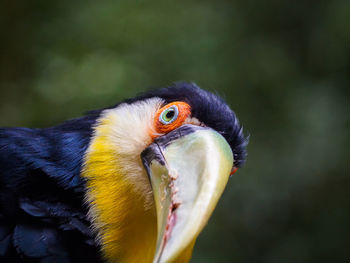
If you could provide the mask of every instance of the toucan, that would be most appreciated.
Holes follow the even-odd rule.
[[[200,88],[192,82],[178,82],[165,87],[150,91],[107,108],[91,111],[82,117],[69,120],[55,127],[43,128],[0,128],[0,262],[39,262],[43,263],[66,262],[109,262],[132,263],[189,262],[197,237],[207,223],[230,177],[245,162],[247,139],[235,114],[219,96]]]

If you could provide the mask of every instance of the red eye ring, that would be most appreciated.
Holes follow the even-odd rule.
[[[151,134],[153,138],[157,137],[160,134],[165,134],[181,126],[187,118],[188,117],[190,116],[191,112],[191,107],[187,103],[179,101],[175,101],[175,102],[170,103],[159,109],[156,113],[154,119],[154,129],[157,134],[158,132],[158,135]],[[173,110],[177,113],[173,115],[170,115],[174,117],[171,121],[163,120],[161,116],[165,114],[170,111],[168,110]]]

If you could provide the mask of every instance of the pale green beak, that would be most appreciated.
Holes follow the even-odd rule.
[[[186,262],[190,259],[192,250],[195,240],[206,224],[214,209],[227,183],[233,163],[233,155],[230,147],[224,138],[218,133],[212,129],[190,125],[185,125],[158,139],[142,153],[142,158],[149,175],[153,191],[157,215],[157,223],[158,229],[156,253],[153,262]]]

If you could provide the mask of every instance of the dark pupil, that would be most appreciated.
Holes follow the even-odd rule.
[[[169,119],[173,118],[175,114],[174,110],[171,110],[166,113],[166,118]]]

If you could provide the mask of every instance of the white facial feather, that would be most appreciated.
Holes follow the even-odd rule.
[[[130,104],[125,103],[118,106],[117,108],[106,110],[102,114],[101,119],[107,119],[110,121],[111,129],[108,140],[116,150],[118,157],[118,163],[122,164],[123,174],[127,175],[127,180],[135,186],[135,191],[145,197],[145,209],[149,208],[153,201],[151,186],[146,172],[142,164],[140,153],[149,145],[153,142],[149,132],[155,134],[154,127],[154,117],[156,112],[160,108],[164,101],[159,98],[152,98],[144,101],[141,101]]]

